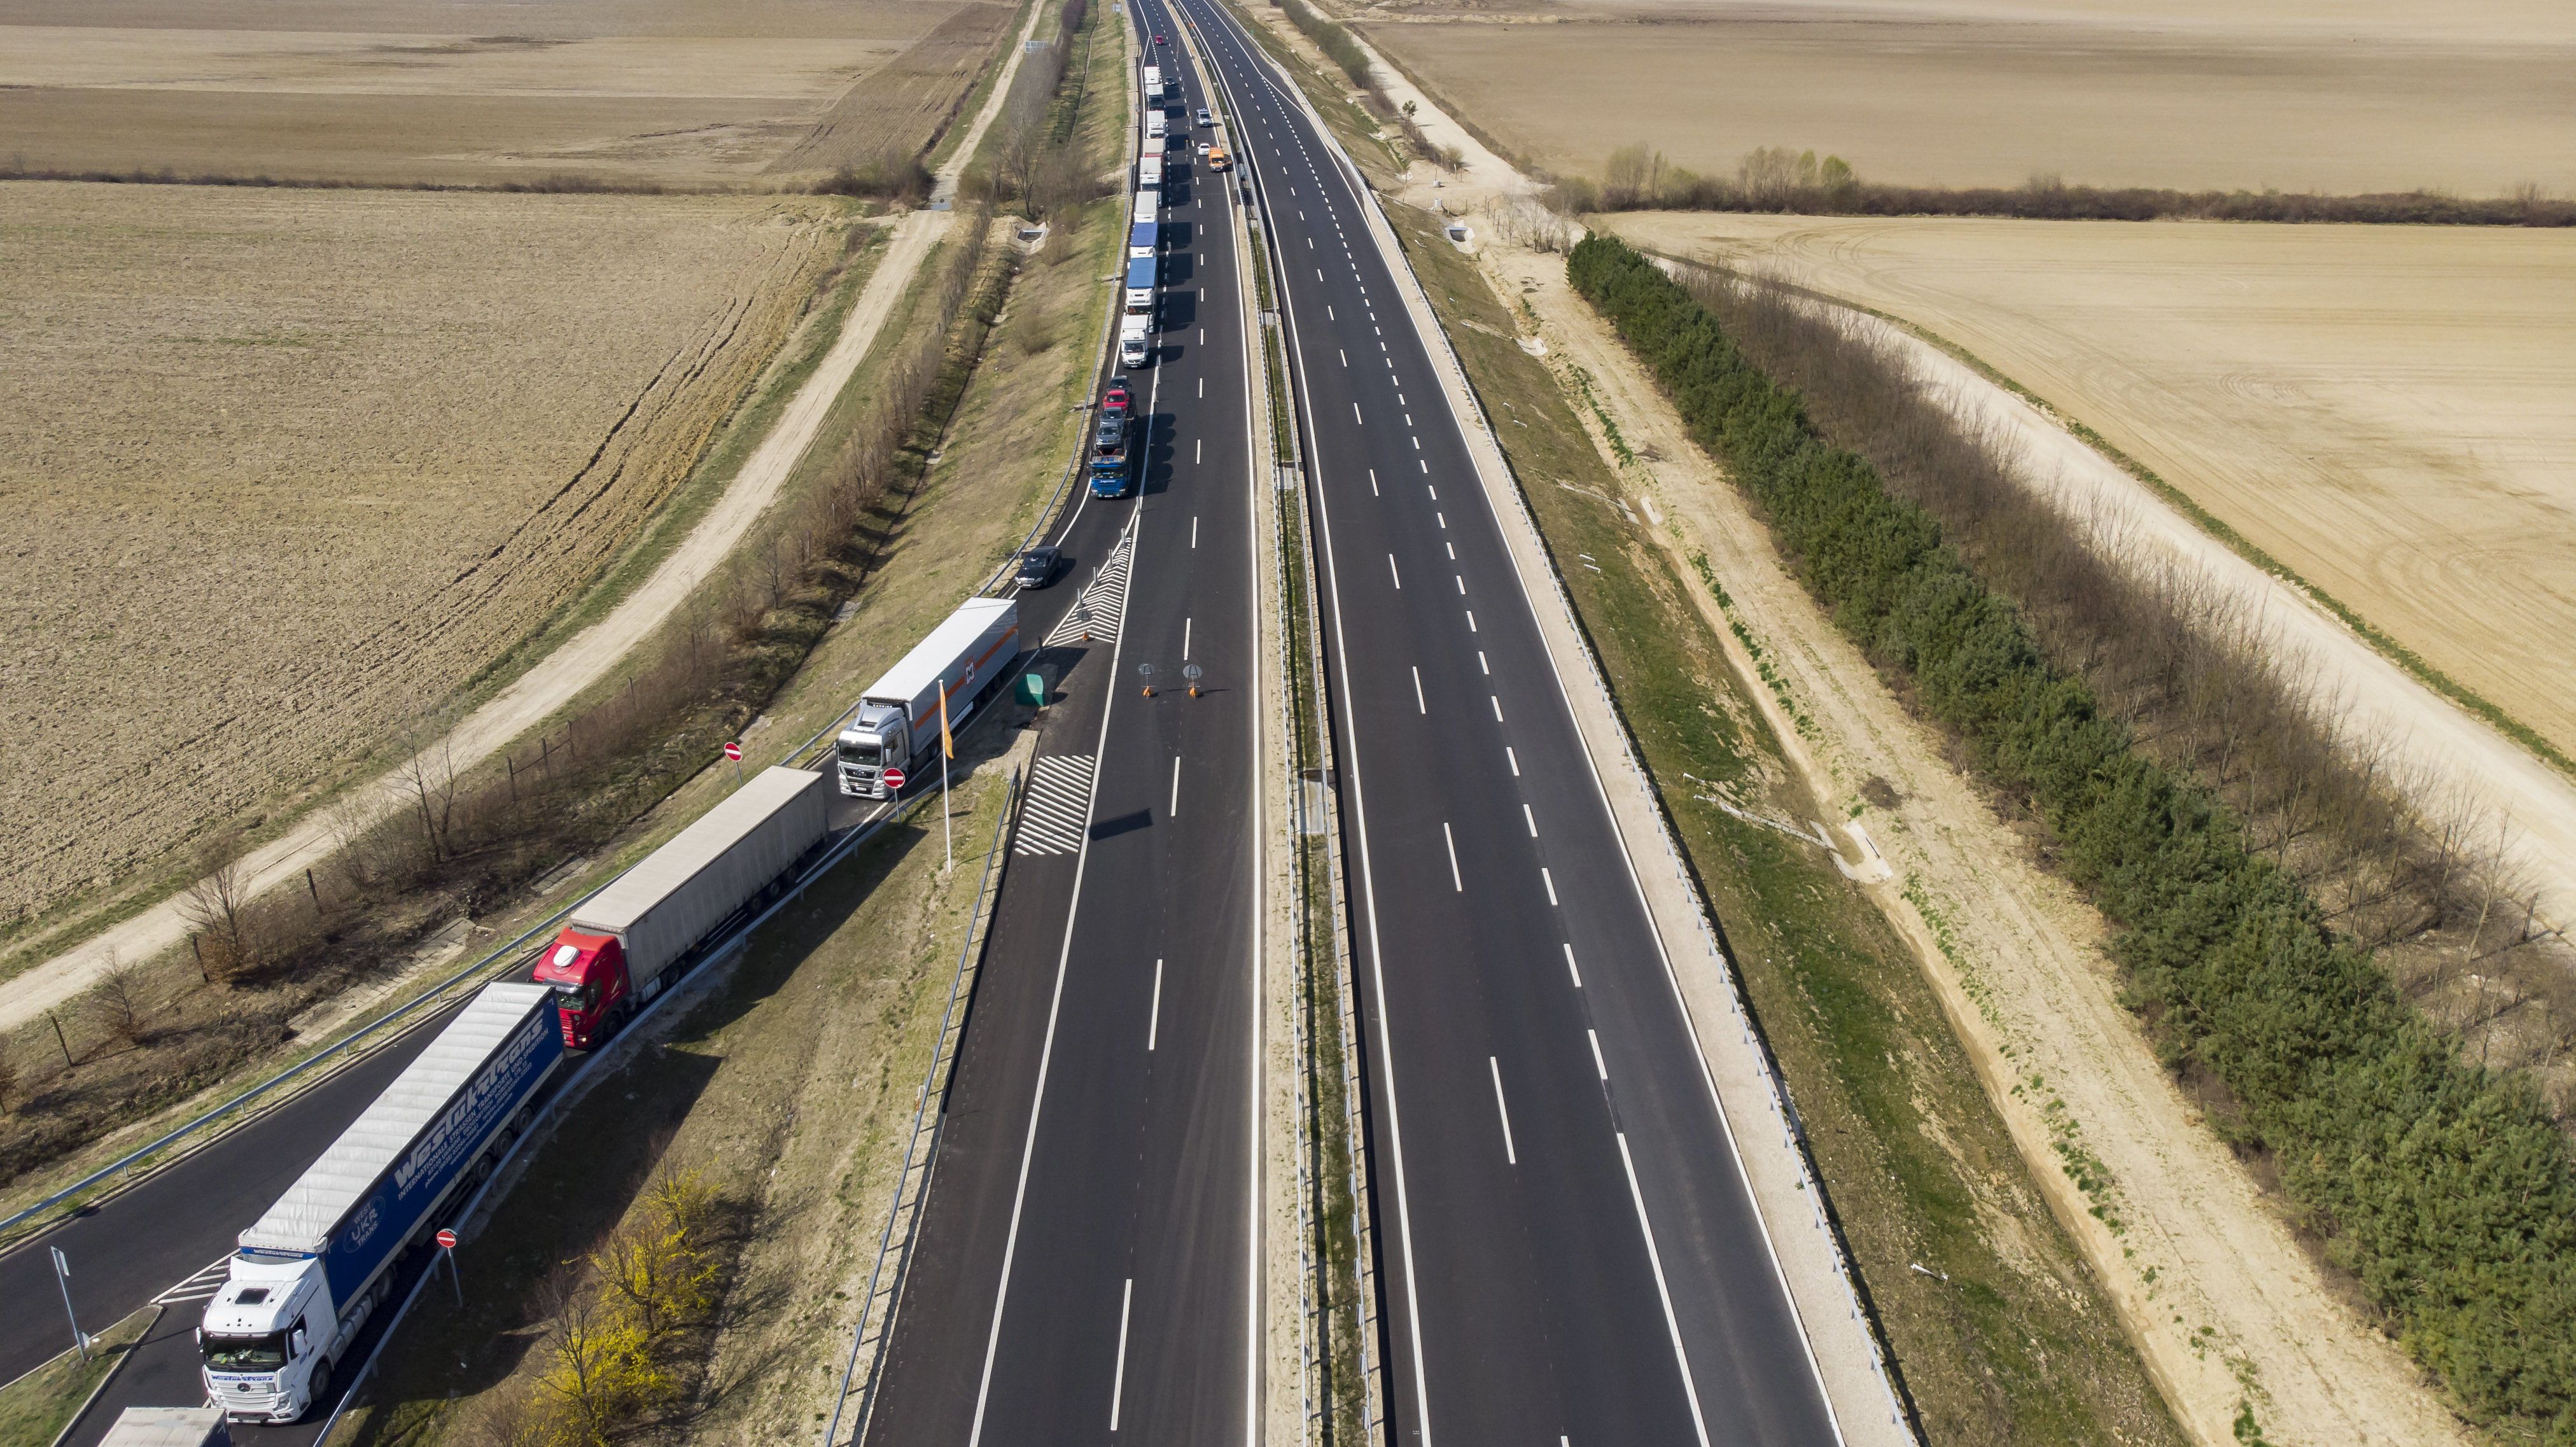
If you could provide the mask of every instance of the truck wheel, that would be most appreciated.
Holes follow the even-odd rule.
[[[332,1363],[326,1360],[315,1372],[306,1411],[299,1421],[327,1408],[330,1398],[330,1390],[334,1373]]]

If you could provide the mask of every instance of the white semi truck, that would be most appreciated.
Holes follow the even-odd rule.
[[[1163,83],[1161,68],[1155,65],[1143,66],[1142,77],[1143,98],[1149,104],[1159,102],[1163,94],[1162,87]]]
[[[1159,191],[1163,184],[1165,168],[1165,157],[1160,151],[1150,151],[1140,157],[1138,165],[1138,186],[1141,191]]]
[[[405,1250],[423,1248],[523,1127],[534,1095],[564,1057],[550,988],[510,981],[486,986],[253,1225],[241,1233],[226,1279],[207,1304],[197,1336],[207,1397],[232,1420],[293,1422],[326,1399],[335,1370],[374,1311],[391,1298]]]
[[[933,775],[940,763],[941,700],[946,699],[945,719],[952,732],[999,688],[1020,651],[1016,603],[1008,599],[971,598],[864,693],[856,710],[837,737],[835,765],[844,796],[886,798],[885,770],[902,769],[907,783]]]

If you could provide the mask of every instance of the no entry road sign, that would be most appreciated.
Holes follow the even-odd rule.
[[[439,1247],[452,1250],[458,1243],[457,1233],[452,1229],[442,1229],[436,1233],[435,1240]]]
[[[742,757],[742,749],[740,743],[729,741],[723,745],[723,751],[728,760],[738,762]]]
[[[886,768],[881,777],[888,793],[892,794],[900,791],[906,782],[906,774],[899,768]]]

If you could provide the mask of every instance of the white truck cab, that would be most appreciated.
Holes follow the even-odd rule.
[[[352,1311],[345,1322],[335,1309],[320,1258],[282,1258],[244,1252],[232,1259],[229,1278],[209,1305],[198,1335],[208,1396],[233,1420],[264,1418],[280,1424],[299,1420],[327,1388],[333,1364],[368,1316],[369,1310]]]

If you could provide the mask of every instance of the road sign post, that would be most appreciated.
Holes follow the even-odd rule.
[[[461,1311],[463,1305],[460,1276],[454,1257],[454,1249],[458,1243],[457,1233],[451,1228],[444,1228],[436,1233],[435,1240],[448,1267],[457,1305]]]
[[[66,1257],[59,1247],[49,1247],[51,1259],[55,1268],[67,1315],[75,1339],[76,1347],[85,1363],[89,1358],[89,1349],[92,1338],[79,1327],[68,1288],[69,1269]]]

